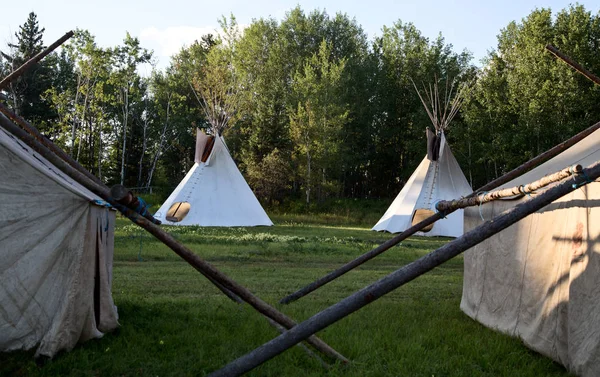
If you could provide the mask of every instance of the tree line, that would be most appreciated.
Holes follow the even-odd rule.
[[[549,42],[590,70],[600,74],[600,13],[595,15],[578,4],[553,14],[550,9],[536,9],[519,21],[513,21],[499,32],[497,46],[487,55],[481,67],[476,67],[469,51],[457,51],[440,35],[434,39],[425,38],[412,23],[400,21],[382,28],[382,33],[370,41],[357,21],[340,12],[332,16],[321,10],[306,12],[299,7],[290,10],[281,21],[270,18],[257,19],[241,31],[233,16],[221,19],[221,33],[205,36],[173,56],[166,70],[153,69],[150,76],[140,74],[142,65],[153,63],[152,52],[142,47],[138,39],[127,34],[120,46],[101,48],[87,30],[77,30],[74,37],[58,52],[51,55],[1,93],[0,100],[37,127],[83,165],[108,184],[121,183],[131,187],[162,187],[167,192],[176,186],[193,163],[196,128],[215,131],[211,124],[221,118],[227,145],[251,187],[263,203],[273,205],[292,198],[309,202],[341,197],[350,198],[394,197],[426,153],[425,129],[432,126],[412,84],[428,87],[433,81],[470,85],[463,107],[446,133],[453,152],[474,188],[483,184],[600,120],[600,89],[544,50]],[[4,76],[44,48],[43,32],[33,12],[15,35],[16,40],[0,52],[0,76]]]

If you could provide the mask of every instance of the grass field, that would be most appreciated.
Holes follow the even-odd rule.
[[[248,305],[237,305],[226,298],[203,277],[164,246],[123,219],[119,219],[115,243],[113,295],[119,310],[121,327],[115,332],[78,346],[70,353],[62,353],[41,368],[34,363],[31,352],[0,353],[0,376],[201,376],[215,370],[276,336],[278,332]],[[458,257],[320,332],[321,338],[352,361],[349,366],[336,366],[326,370],[297,346],[247,374],[253,376],[570,376],[561,366],[527,349],[520,341],[485,328],[464,315],[459,308],[462,286],[462,258]],[[195,252],[258,295],[298,321],[305,319],[403,265],[444,244],[447,240],[414,237],[299,301],[286,306],[277,304],[279,299],[388,239],[390,235],[368,231],[371,220],[368,216],[342,227],[351,215],[290,215],[279,213],[271,217],[278,226],[254,228],[170,228],[171,232]]]

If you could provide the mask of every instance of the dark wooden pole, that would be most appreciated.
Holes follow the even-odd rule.
[[[73,31],[69,31],[63,36],[51,45],[44,50],[37,54],[26,62],[16,70],[12,72],[0,82],[0,90],[1,90],[8,86],[10,82],[11,82],[20,76],[33,66],[36,63],[42,59],[74,35]]]
[[[546,49],[570,66],[590,80],[596,84],[600,85],[600,78],[589,71],[566,55],[562,53],[551,44],[546,45]]]
[[[86,177],[104,189],[108,190],[108,188],[101,180],[91,173],[47,138],[39,132],[36,127],[32,125],[20,116],[16,114],[0,102],[0,112],[10,119],[17,123],[17,124],[51,152],[56,155]],[[149,212],[143,214],[144,217],[156,224],[160,224],[160,221],[156,220]]]
[[[218,289],[224,288],[242,299],[253,307],[259,312],[267,317],[272,319],[287,329],[291,328],[297,324],[291,319],[254,295],[246,288],[234,281],[207,262],[201,259],[186,247],[178,242],[161,228],[132,210],[118,203],[111,197],[110,192],[107,188],[93,181],[61,159],[38,141],[34,137],[17,126],[4,116],[0,114],[0,125],[5,129],[41,155],[70,177],[106,201],[112,206],[121,212],[132,221],[149,232],[162,242],[211,281],[216,281]],[[323,353],[347,364],[348,360],[320,339],[315,336],[308,338],[307,342]]]
[[[381,254],[427,226],[434,223],[454,211],[448,211],[446,212],[438,212],[411,227],[372,250],[362,255],[295,292],[281,299],[279,303],[287,304],[296,300],[310,293],[341,276],[369,260]],[[559,154],[591,134],[600,128],[600,121],[585,130],[532,159],[502,176],[483,186],[467,197],[475,196],[478,192],[489,191],[506,183]]]
[[[332,306],[320,312],[274,339],[232,362],[221,369],[209,375],[209,377],[238,376],[249,371],[286,350],[307,337],[321,330],[374,301],[389,292],[409,282],[522,219],[532,213],[537,211],[579,187],[600,176],[600,163],[596,163],[584,170],[585,174],[575,176],[573,180],[566,181],[550,188],[545,192],[510,209],[493,219],[488,221],[438,249],[415,261],[399,269],[369,286],[364,288]]]

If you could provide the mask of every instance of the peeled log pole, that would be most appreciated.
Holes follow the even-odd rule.
[[[20,76],[28,70],[32,65],[36,63],[42,59],[74,35],[73,31],[69,31],[62,37],[55,42],[47,48],[36,55],[26,62],[16,70],[12,72],[0,82],[0,90],[4,89],[11,82]]]
[[[320,312],[274,339],[232,362],[221,369],[209,375],[209,377],[238,376],[258,366],[296,344],[312,334],[323,329],[395,289],[405,284],[449,260],[522,219],[546,206],[579,187],[600,176],[600,163],[596,162],[581,175],[575,176],[573,181],[563,182],[549,189],[536,197],[514,207],[506,211],[429,254],[399,269],[369,286],[362,289],[336,304]]]
[[[566,55],[562,53],[551,44],[546,45],[546,49],[569,65],[570,66],[590,80],[599,85],[600,85],[600,78],[589,71]]]
[[[81,173],[103,188],[108,189],[108,187],[99,179],[84,168],[76,161],[38,131],[37,128],[32,125],[0,103],[0,112],[1,112],[16,122],[27,132],[51,152],[55,154]],[[203,274],[207,279],[233,301],[239,304],[244,302],[241,298],[211,277]],[[150,214],[144,216],[144,217],[155,224],[161,224]],[[324,363],[322,359],[312,353],[307,351],[311,356],[315,356],[320,363]],[[270,321],[277,323],[268,317],[266,317]],[[115,196],[111,190],[111,196]],[[114,198],[118,201],[119,201],[119,198]],[[127,204],[119,203],[120,204],[126,205]]]
[[[70,177],[106,201],[138,225],[153,235],[210,280],[218,283],[217,287],[223,287],[232,292],[267,317],[272,319],[287,329],[291,328],[297,324],[291,319],[254,295],[246,288],[240,285],[218,270],[209,263],[200,258],[187,248],[176,241],[173,237],[151,222],[130,209],[114,201],[108,189],[90,180],[83,174],[69,165],[39,142],[31,135],[14,124],[4,116],[0,114],[0,125],[13,135],[18,138],[45,158]],[[347,363],[347,359],[317,337],[313,336],[306,341],[317,349],[327,355]]]
[[[0,102],[0,113],[3,113],[7,117],[15,122],[28,133],[35,138],[35,139],[52,153],[56,155],[71,166],[73,168],[104,189],[108,190],[108,187],[98,178],[82,166],[70,156],[39,132],[37,128],[9,109]],[[153,216],[148,213],[144,215],[149,221],[160,224]]]
[[[441,201],[436,204],[436,209],[443,212],[450,211],[454,211],[458,209],[479,205],[499,199],[525,195],[533,192],[548,185],[562,180],[574,174],[580,174],[583,170],[582,165],[576,165],[566,168],[528,184],[513,187],[495,191],[488,192],[466,198],[447,201]]]
[[[341,276],[369,260],[386,251],[427,226],[434,223],[454,211],[448,211],[443,214],[439,212],[427,218],[411,227],[372,250],[362,255],[304,287],[280,300],[280,303],[285,304],[292,302],[306,295]],[[600,121],[585,130],[532,159],[502,176],[483,186],[466,197],[475,196],[477,192],[488,191],[508,182],[546,161],[552,158],[585,138],[600,128]]]

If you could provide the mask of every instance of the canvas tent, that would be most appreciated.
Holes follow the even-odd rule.
[[[118,326],[118,316],[111,295],[112,266],[115,213],[100,202],[97,197],[61,172],[49,162],[0,127],[0,282],[0,351],[25,350],[37,347],[36,356],[52,357],[61,350],[70,350],[79,342],[98,337]]]
[[[467,251],[464,256],[464,281],[461,308],[467,315],[489,327],[522,339],[526,345],[562,364],[570,371],[581,376],[600,376],[600,244],[600,183],[593,182],[576,190]],[[548,174],[578,163],[585,167],[600,159],[600,129],[554,158],[501,187],[511,187],[532,182]],[[516,200],[502,200],[465,210],[465,230],[469,230],[525,200],[521,198]]]
[[[167,225],[229,226],[269,226],[273,224],[262,207],[235,164],[229,152],[222,136],[211,137],[198,129],[197,137],[195,163],[184,178],[153,216]]]
[[[444,132],[460,107],[465,89],[458,92],[448,109],[440,105],[437,84],[429,91],[425,90],[425,95],[432,107],[428,107],[427,103],[418,91],[419,95],[436,130],[435,134],[427,128],[427,154],[408,180],[393,202],[372,230],[394,233],[402,232],[427,217],[435,213],[435,205],[437,201],[454,199],[470,194],[472,190],[452,152],[446,140]],[[463,210],[459,210],[438,221],[428,228],[423,228],[424,232],[418,232],[417,235],[460,237],[463,233]],[[450,101],[445,100],[444,104],[448,105]]]

